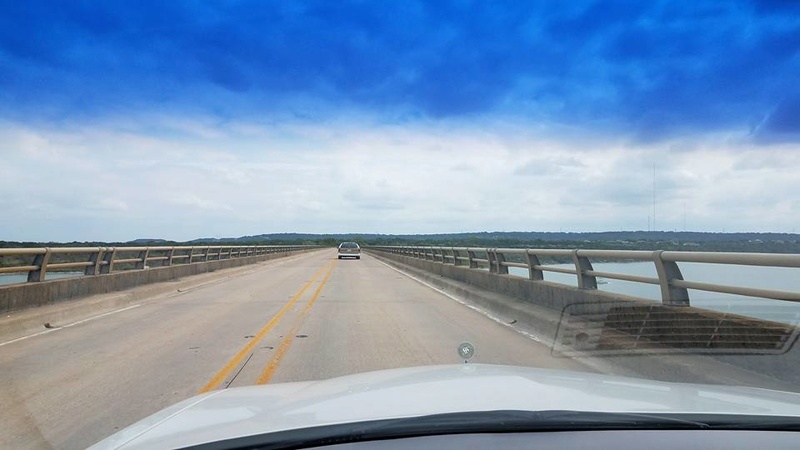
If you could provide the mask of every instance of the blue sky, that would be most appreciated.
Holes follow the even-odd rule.
[[[788,1],[440,2],[362,2],[28,1],[4,3],[0,21],[0,211],[0,240],[124,240],[142,237],[177,239],[293,231],[413,233],[494,230],[588,231],[655,228],[715,231],[797,231],[800,219],[800,6]],[[655,165],[656,205],[653,211],[653,169]]]

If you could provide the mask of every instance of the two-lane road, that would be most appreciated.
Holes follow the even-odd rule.
[[[114,313],[73,324],[51,332],[8,343],[0,341],[0,372],[4,390],[0,400],[0,448],[82,448],[164,407],[206,390],[257,384],[319,379],[378,369],[459,362],[455,350],[461,341],[471,341],[478,350],[473,362],[511,364],[582,370],[590,370],[577,361],[552,357],[549,349],[421,284],[366,254],[359,260],[338,260],[331,249],[227,271],[218,281],[147,298]]]

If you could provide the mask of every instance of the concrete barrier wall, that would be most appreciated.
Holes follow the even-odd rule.
[[[377,251],[367,251],[372,255],[403,269],[443,291],[478,307],[506,323],[527,331],[558,353],[574,357],[599,357],[655,378],[663,379],[672,376],[682,380],[695,378],[698,382],[715,382],[723,374],[715,373],[707,381],[697,374],[709,366],[719,371],[718,365],[707,365],[702,358],[709,358],[726,364],[726,372],[735,368],[774,378],[778,384],[774,388],[784,388],[800,384],[800,351],[795,347],[800,331],[794,326],[691,307],[664,306],[659,302],[594,290],[585,290],[550,282],[529,280],[518,276],[493,274],[486,271]],[[630,358],[637,354],[645,358]]]
[[[109,274],[60,279],[5,286],[0,286],[0,312],[5,313],[33,307],[42,306],[93,295],[123,290],[147,284],[162,282],[223,269],[237,267],[315,250],[310,249],[248,257],[177,265],[165,267],[155,267],[147,269],[116,272]]]
[[[407,256],[388,253],[370,251],[372,255],[418,269],[434,277],[425,277],[427,281],[445,290],[476,303],[503,319],[522,321],[530,324],[543,336],[556,336],[565,308],[577,305],[587,308],[595,307],[598,314],[606,311],[604,305],[610,302],[621,302],[633,305],[652,305],[653,302],[642,301],[636,298],[599,291],[590,291],[555,283],[543,281],[534,282],[517,276],[493,274],[487,271],[414,258]],[[459,282],[477,288],[483,292],[444,283],[441,277]]]

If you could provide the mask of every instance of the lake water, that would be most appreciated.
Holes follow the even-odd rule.
[[[19,283],[23,283],[27,282],[27,274],[0,274],[0,285],[14,284]],[[48,272],[46,275],[46,279],[49,280],[74,277],[83,275],[83,272]]]
[[[680,269],[685,280],[734,286],[769,289],[784,291],[800,292],[800,269],[714,264],[680,263]],[[800,303],[756,298],[729,294],[724,294],[695,290],[689,290],[691,306],[793,324],[800,323]],[[600,279],[598,286],[599,290],[660,301],[661,295],[659,286],[611,279]],[[593,263],[593,268],[597,271],[658,278],[653,262],[633,262],[631,263]],[[577,287],[576,276],[567,274],[544,272],[545,280]],[[508,269],[510,274],[527,278],[529,272],[525,269],[512,267]],[[573,264],[557,264],[552,267],[575,269]]]

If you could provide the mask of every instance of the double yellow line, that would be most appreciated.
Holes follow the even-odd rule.
[[[254,349],[267,334],[276,326],[289,310],[290,311],[308,289],[320,276],[327,269],[326,273],[323,279],[301,313],[296,319],[291,330],[282,341],[275,354],[270,360],[258,379],[256,383],[261,384],[267,383],[274,373],[283,357],[289,349],[294,335],[299,328],[303,319],[316,301],[329,278],[337,261],[333,261],[319,269],[309,281],[304,284],[301,288],[241,350],[198,392],[203,393],[216,389],[230,374]]]
[[[268,382],[274,373],[291,344],[294,337],[302,324],[304,318],[311,309],[319,296],[324,286],[327,282],[332,272],[335,262],[334,262],[301,313],[296,319],[290,331],[285,336],[284,340],[282,341],[275,354],[268,363],[257,380],[257,384],[264,384]]]

